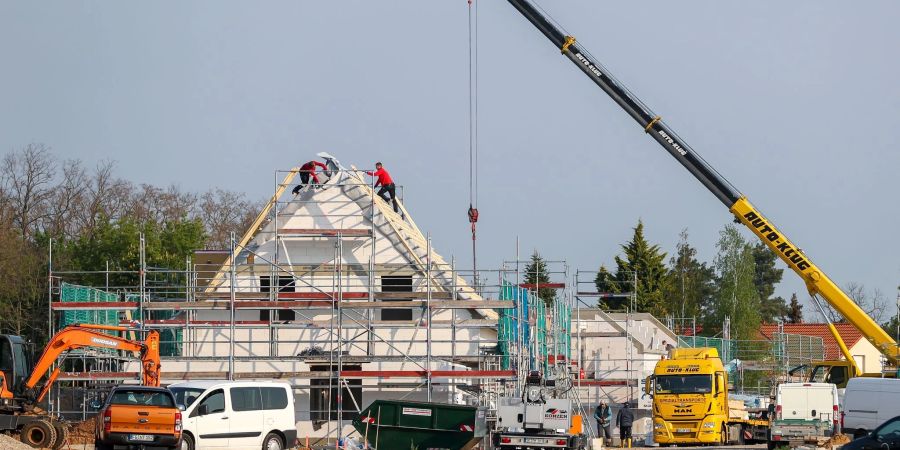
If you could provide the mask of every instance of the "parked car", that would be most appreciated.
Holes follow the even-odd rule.
[[[770,424],[768,446],[770,450],[787,443],[792,448],[808,442],[824,442],[834,434],[838,427],[839,411],[838,391],[835,385],[830,383],[782,383],[777,386],[774,402],[771,406],[774,414],[770,418]]]
[[[293,392],[291,386],[285,382],[231,381],[191,381],[169,385],[185,418],[181,450],[225,448],[232,450],[281,450],[295,446],[297,435]]]
[[[877,427],[870,433],[864,435],[843,446],[841,450],[900,450],[900,416],[891,419]]]
[[[843,433],[858,437],[864,436],[886,421],[900,414],[900,379],[856,377],[849,381],[844,395],[843,414]]]
[[[110,392],[96,419],[95,438],[95,449],[100,450],[112,450],[118,447],[127,447],[175,449],[180,448],[182,431],[182,413],[176,405],[174,396],[168,389],[156,387],[134,386],[117,386]]]

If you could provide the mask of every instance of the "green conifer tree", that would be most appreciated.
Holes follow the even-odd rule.
[[[531,257],[531,262],[525,267],[525,282],[529,284],[546,284],[551,282],[546,263],[539,253],[535,250]],[[538,288],[538,295],[548,307],[552,305],[556,298],[556,290],[551,288]]]
[[[660,251],[659,245],[651,245],[644,236],[644,226],[640,219],[635,227],[632,239],[621,246],[625,257],[615,256],[616,272],[613,278],[619,292],[636,292],[636,310],[640,312],[648,312],[660,316],[666,315],[667,311],[663,293],[669,283],[668,270],[664,264],[666,253]]]

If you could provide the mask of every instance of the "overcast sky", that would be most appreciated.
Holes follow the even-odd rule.
[[[420,227],[432,234],[437,251],[467,262],[471,258],[468,220],[467,1],[113,2],[36,2],[0,0],[0,150],[5,152],[36,141],[52,146],[56,154],[93,163],[105,159],[118,160],[118,173],[134,181],[201,191],[217,185],[261,199],[272,193],[274,173],[328,150],[346,165],[369,166],[380,159],[405,189],[407,205]],[[542,0],[541,5],[638,96],[759,207],[842,287],[853,280],[881,290],[892,304],[900,283],[899,128],[900,106],[900,3],[888,1],[854,2],[813,0],[786,2]],[[727,210],[504,0],[480,0],[479,266],[495,266],[514,257],[517,235],[524,255],[536,248],[549,259],[566,259],[574,270],[609,266],[639,218],[645,222],[647,237],[671,253],[684,227],[703,259],[713,260],[718,232],[731,218]],[[787,272],[778,294],[806,293],[798,277]]]

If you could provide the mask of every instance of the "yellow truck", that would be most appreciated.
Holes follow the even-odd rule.
[[[652,396],[654,440],[660,445],[713,444],[764,442],[768,440],[769,424],[767,420],[751,419],[744,408],[731,408],[729,404],[728,377],[716,348],[680,348],[672,350],[670,358],[659,361],[654,370],[654,374],[645,381],[645,392]]]

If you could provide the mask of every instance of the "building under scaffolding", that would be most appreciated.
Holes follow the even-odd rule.
[[[554,272],[557,300],[548,306],[533,293],[546,286],[523,284],[525,263],[513,262],[496,271],[465,272],[440,256],[401,203],[399,213],[375,194],[374,186],[359,172],[328,156],[328,181],[306,187],[294,196],[287,192],[297,169],[277,173],[274,194],[251,228],[226,251],[197,251],[182,270],[146,267],[141,239],[140,269],[134,272],[101,270],[94,273],[51,271],[50,307],[52,332],[70,323],[134,324],[162,332],[163,383],[189,379],[287,379],[295,386],[299,436],[334,437],[351,432],[348,420],[372,400],[398,398],[494,406],[497,396],[518,391],[517,383],[529,369],[549,371],[570,359],[572,298],[566,287],[567,269],[562,262]],[[137,380],[139,365],[126,363],[123,355],[95,352],[72,355],[61,378],[76,388],[55,390],[53,408],[69,416],[88,415],[90,396],[110,383]],[[477,288],[467,280],[479,279]]]

